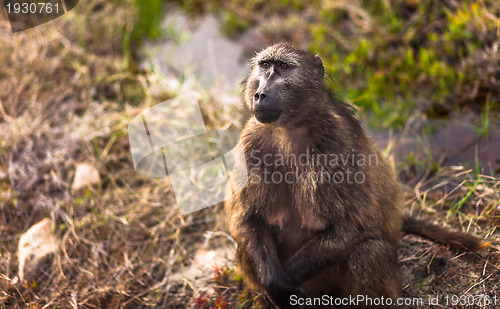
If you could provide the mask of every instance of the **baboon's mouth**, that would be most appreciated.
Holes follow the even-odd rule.
[[[254,114],[257,120],[262,123],[270,123],[274,122],[278,120],[282,112],[282,110],[263,110],[259,109],[261,110],[255,110]]]

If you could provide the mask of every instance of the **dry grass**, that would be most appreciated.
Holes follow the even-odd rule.
[[[165,94],[150,94],[157,78],[146,73],[134,75],[125,68],[119,32],[129,30],[133,21],[132,9],[127,2],[116,8],[103,0],[80,4],[63,19],[17,34],[11,34],[8,22],[3,18],[0,30],[0,90],[0,270],[0,307],[13,308],[120,308],[175,305],[181,306],[209,282],[206,272],[195,272],[191,280],[203,279],[200,287],[182,278],[189,277],[189,267],[197,249],[207,250],[230,240],[225,233],[209,233],[220,219],[220,207],[214,207],[182,218],[175,204],[168,180],[143,178],[135,172],[131,159],[126,128],[128,121],[146,107],[165,98]],[[51,268],[36,281],[15,283],[17,272],[17,242],[23,232],[44,217],[51,217],[55,222],[55,232],[61,241],[59,252]],[[75,193],[70,190],[76,163],[88,162],[99,170],[103,183],[94,189]],[[173,272],[188,274],[175,281],[168,280]],[[213,121],[213,112],[207,113],[207,121]]]
[[[498,244],[499,237],[497,229],[500,217],[500,181],[492,177],[478,174],[460,167],[450,167],[442,169],[436,173],[429,173],[425,179],[414,184],[405,185],[407,196],[406,202],[409,210],[412,214],[427,218],[443,224],[447,221],[454,228],[473,233],[492,242],[490,248],[478,253],[465,253],[456,251],[413,235],[405,235],[399,253],[405,280],[403,291],[403,297],[416,297],[439,296],[441,306],[444,304],[444,297],[456,295],[484,295],[499,297],[500,284],[500,248]],[[497,306],[480,304],[473,305],[466,308],[497,308]],[[448,306],[452,308],[461,308],[467,306]],[[432,306],[425,306],[422,308],[435,308]]]
[[[141,177],[135,172],[130,155],[126,127],[129,120],[144,108],[165,99],[169,95],[152,93],[157,77],[150,73],[132,74],[125,68],[121,41],[117,33],[129,31],[133,18],[127,9],[128,1],[117,7],[102,0],[82,2],[75,9],[78,13],[39,27],[13,35],[5,18],[0,23],[0,190],[0,308],[125,308],[158,307],[180,308],[213,305],[223,309],[225,302],[252,304],[260,296],[245,290],[240,284],[241,278],[225,267],[234,249],[234,241],[222,230],[221,205],[182,217],[177,209],[168,180]],[[470,171],[444,169],[439,173],[407,188],[409,209],[422,211],[435,220],[442,221],[449,212],[453,226],[475,232],[493,241],[492,248],[478,254],[461,254],[411,236],[406,236],[401,252],[401,263],[405,272],[407,285],[403,291],[405,296],[420,296],[424,294],[498,293],[500,281],[497,226],[499,217],[500,181],[486,176],[479,177]],[[36,282],[14,283],[17,272],[17,243],[21,234],[45,216],[55,220],[55,232],[60,240],[60,250],[52,266]],[[70,187],[76,163],[88,162],[99,170],[103,183],[94,189],[76,193],[71,192]],[[212,105],[205,108],[206,122],[215,126],[225,123]],[[214,261],[221,267],[210,273]]]

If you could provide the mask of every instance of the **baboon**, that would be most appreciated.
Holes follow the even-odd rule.
[[[238,243],[236,257],[238,265],[249,285],[264,292],[272,304],[281,308],[290,307],[291,294],[303,297],[365,295],[372,297],[398,298],[401,278],[396,251],[403,226],[409,231],[448,244],[474,251],[481,249],[488,245],[474,236],[461,232],[453,232],[419,219],[404,217],[402,209],[402,193],[394,172],[363,129],[350,106],[335,98],[324,84],[324,67],[321,58],[283,42],[264,49],[253,58],[251,73],[244,82],[243,101],[253,114],[240,135],[245,157],[236,164],[248,171],[248,183],[225,203],[229,231]]]

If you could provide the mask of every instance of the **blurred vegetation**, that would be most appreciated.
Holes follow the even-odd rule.
[[[471,110],[482,112],[487,105],[497,112],[500,108],[500,57],[498,52],[500,25],[500,4],[494,0],[461,1],[449,0],[373,0],[334,1],[320,0],[285,0],[270,2],[259,0],[235,0],[207,2],[192,0],[182,2],[183,10],[190,14],[210,12],[222,17],[224,33],[235,36],[252,26],[259,25],[268,32],[269,41],[288,40],[320,54],[332,76],[331,86],[334,91],[344,92],[343,96],[362,108],[374,113],[373,122],[383,127],[401,127],[416,110],[426,117],[445,117],[457,111]]]
[[[138,51],[140,47],[145,39],[157,39],[162,35],[161,24],[163,17],[163,0],[152,0],[148,1],[136,0],[128,0],[134,5],[129,8],[134,12],[134,21],[128,24],[123,36],[123,46],[125,65],[133,71],[137,70],[136,69],[135,61],[138,57]]]

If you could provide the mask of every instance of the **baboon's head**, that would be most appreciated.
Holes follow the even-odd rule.
[[[266,48],[257,54],[252,60],[252,70],[246,82],[244,95],[246,104],[258,121],[262,123],[271,123],[283,125],[303,120],[319,110],[314,108],[314,104],[318,99],[318,93],[323,87],[324,68],[320,58],[303,50],[298,49],[287,43],[279,43]]]

